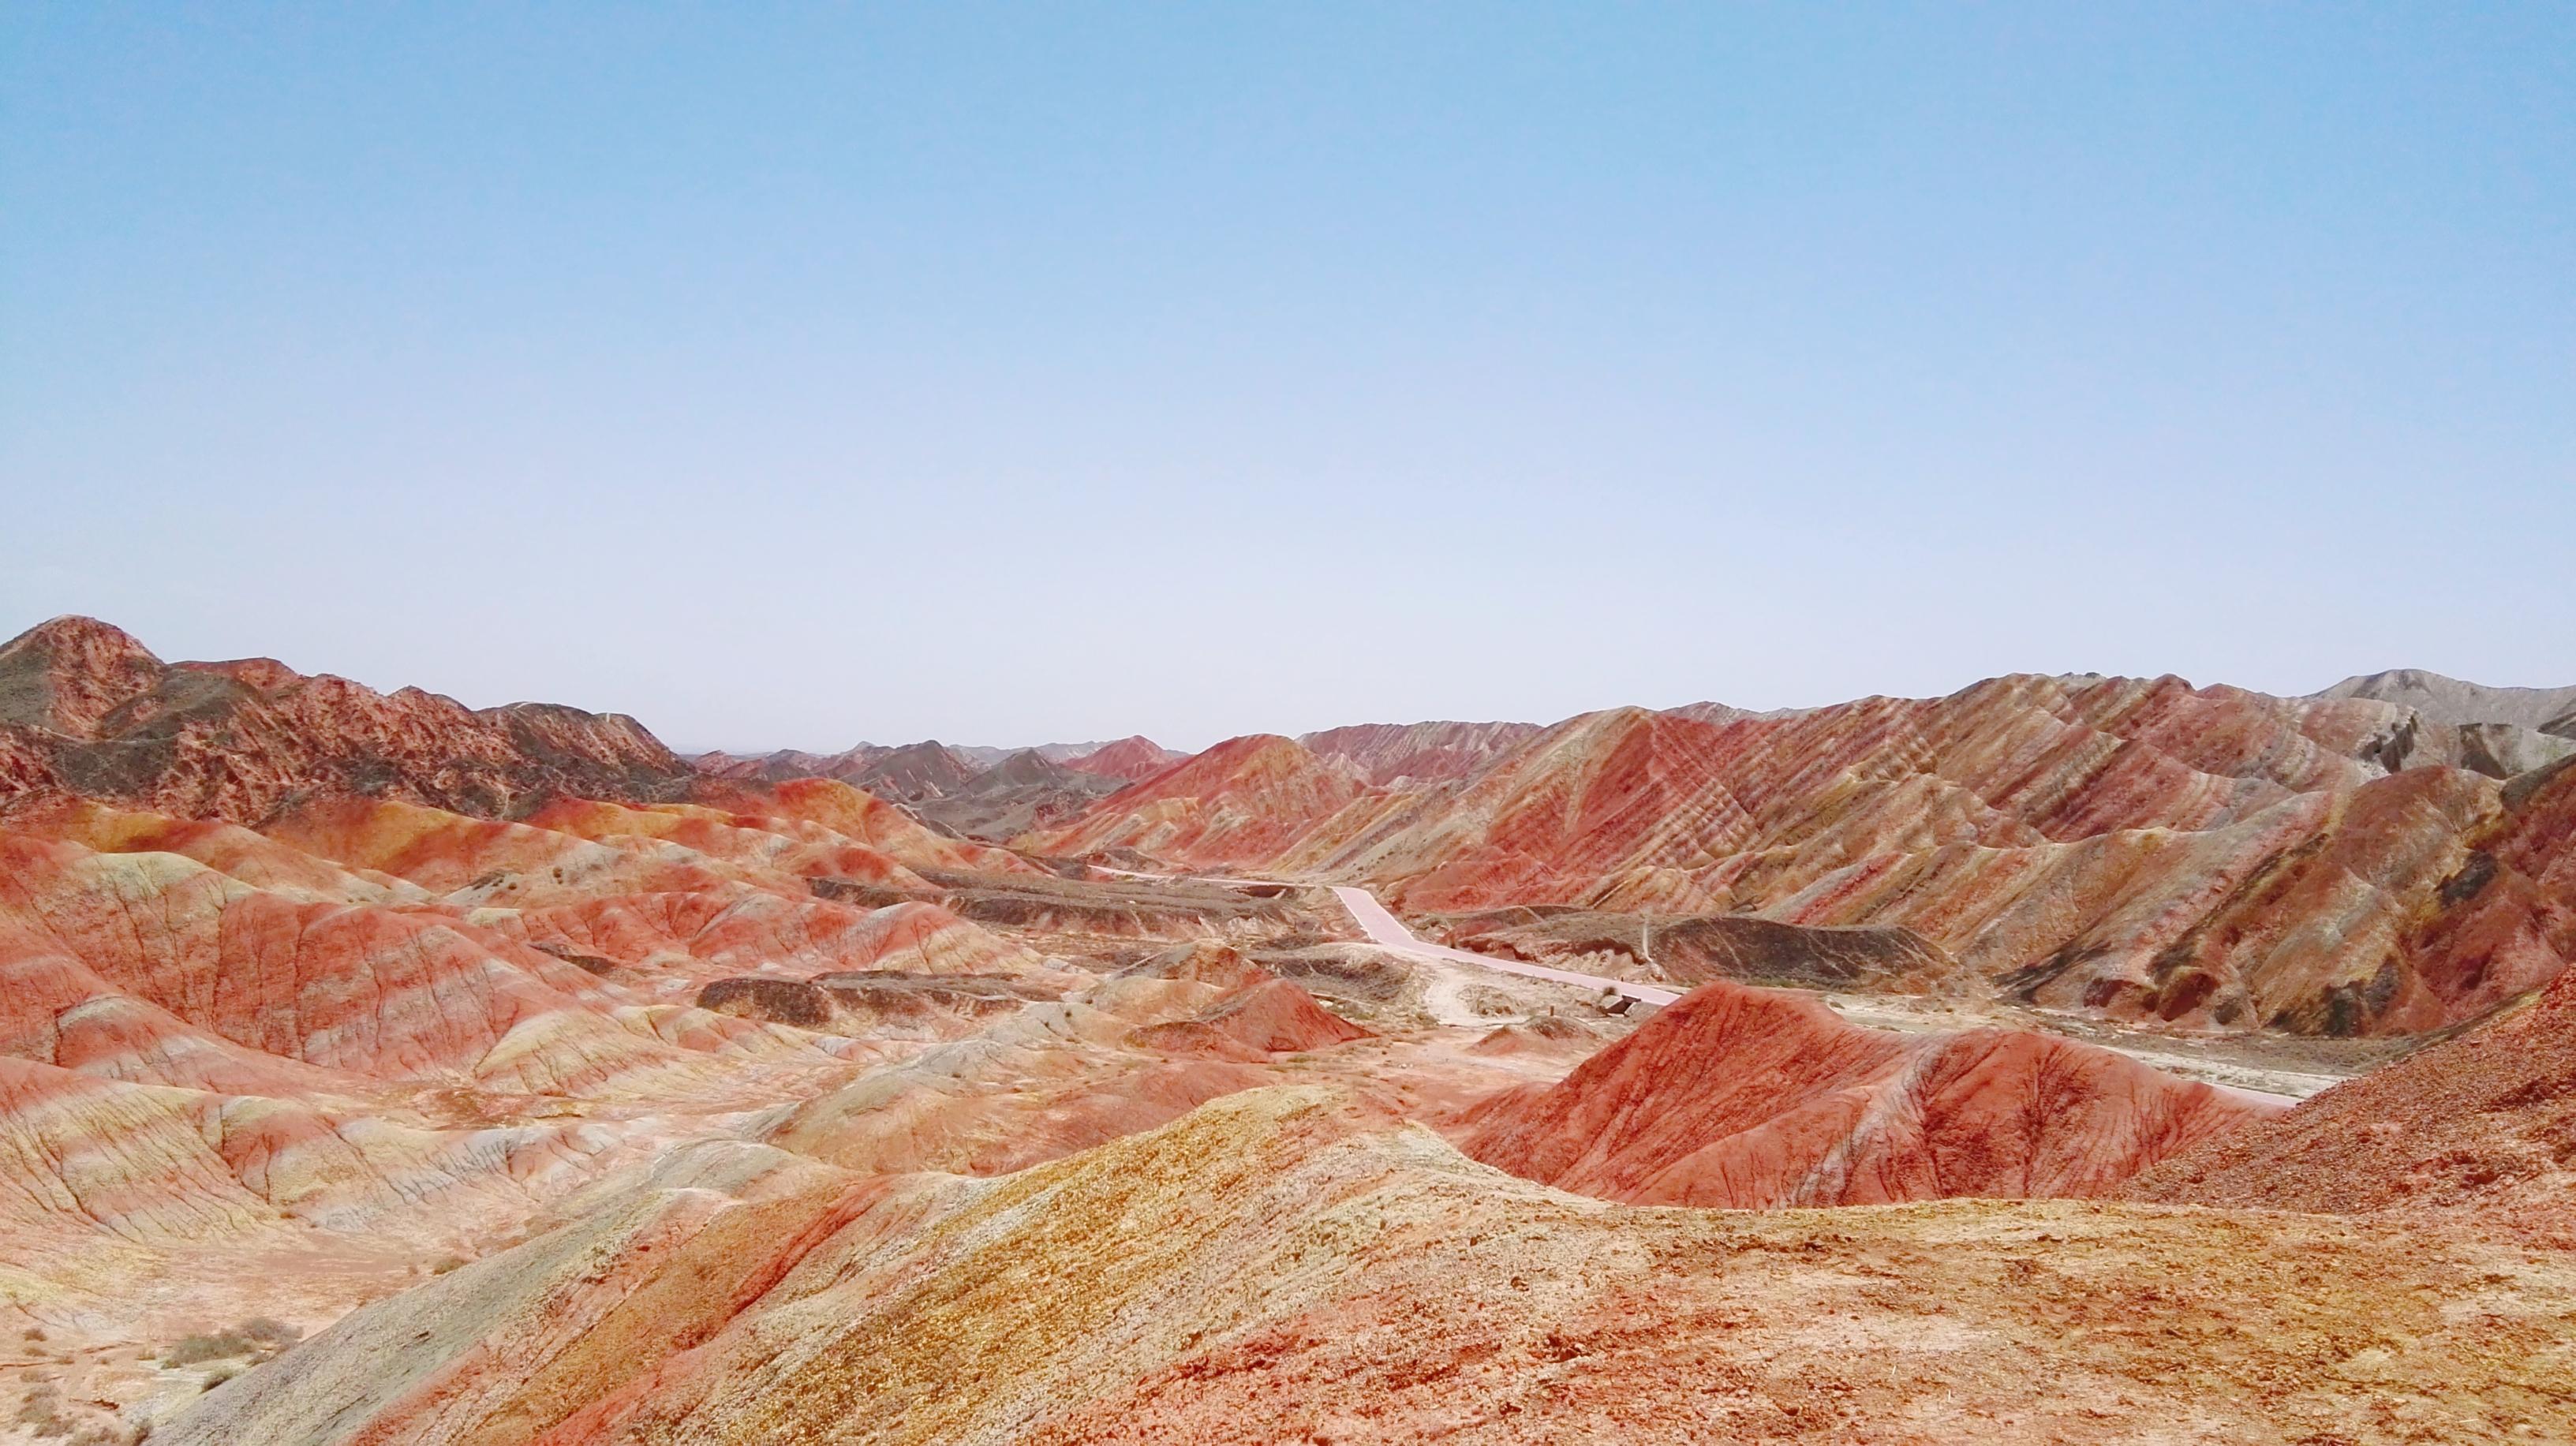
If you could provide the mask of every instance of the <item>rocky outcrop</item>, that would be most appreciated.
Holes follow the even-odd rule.
[[[2497,816],[2466,839],[2467,853],[2443,879],[2397,953],[2413,972],[2441,992],[2445,1017],[2462,1020],[2563,976],[2576,961],[2576,760],[2518,777],[2501,788]]]
[[[2266,1107],[2160,1073],[2121,1055],[2055,1037],[2002,1029],[1905,1035],[1857,1028],[1806,997],[1716,982],[1694,991],[1551,1086],[1520,1086],[1479,1105],[1461,1122],[1461,1146],[1470,1156],[1532,1180],[1629,1203],[1745,1207],[1860,1204],[1964,1196],[2103,1196],[2165,1156],[2263,1117]]]
[[[165,665],[129,635],[91,619],[60,617],[0,646],[0,790],[0,804],[52,788],[181,817],[257,823],[290,799],[319,794],[384,796],[488,817],[509,813],[561,792],[625,799],[674,799],[686,791],[691,771],[633,719],[538,703],[476,710],[411,687],[389,695],[328,675],[307,677],[269,659]]]
[[[898,802],[915,804],[950,796],[971,783],[981,771],[980,767],[936,740],[889,748],[845,780],[875,795]]]
[[[1323,1009],[1307,991],[1283,980],[1268,978],[1234,989],[1197,1017],[1143,1027],[1128,1036],[1133,1043],[1162,1053],[1211,1059],[1260,1060],[1275,1054],[1312,1051],[1371,1037],[1370,1032]]]
[[[163,682],[169,670],[137,640],[118,629],[90,618],[67,616],[54,618],[0,645],[0,724],[36,729],[72,739],[98,741],[105,721],[121,708],[154,692]]]

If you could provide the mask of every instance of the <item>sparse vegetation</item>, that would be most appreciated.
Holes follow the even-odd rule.
[[[300,1340],[300,1330],[268,1317],[255,1317],[223,1331],[188,1335],[164,1349],[159,1360],[164,1367],[178,1367],[220,1360],[247,1359],[254,1363],[269,1359]]]
[[[29,1435],[41,1440],[70,1438],[74,1431],[74,1424],[61,1413],[61,1401],[56,1387],[49,1383],[39,1383],[31,1387],[12,1418],[12,1424],[24,1428]]]

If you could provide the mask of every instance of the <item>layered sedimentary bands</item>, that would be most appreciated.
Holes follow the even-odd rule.
[[[2441,1219],[2465,1215],[2576,1247],[2576,1040],[2576,973],[2562,977],[2529,1006],[2327,1093],[2289,1113],[2208,1141],[2128,1183],[2124,1192],[2135,1199],[2344,1213],[2407,1212]]]
[[[0,1325],[0,1434],[71,1442],[1286,1441],[2576,1440],[2576,927],[2576,768],[2466,685],[2362,681],[2315,701],[2115,679],[2002,679],[1943,701],[1878,700],[1790,715],[1619,710],[1555,725],[1421,724],[1241,738],[1185,759],[1144,740],[1006,751],[939,745],[680,761],[631,720],[533,704],[487,711],[255,663],[165,664],[114,628],[61,619],[0,648]],[[2296,1103],[2167,1074],[2217,1047],[2382,1068]],[[1369,883],[1436,941],[1561,974],[1528,978],[1420,945],[1371,943],[1324,883]],[[1591,976],[1655,980],[1680,998],[1656,1011]]]
[[[1430,781],[1464,778],[1542,730],[1536,725],[1521,723],[1472,723],[1436,722],[1412,725],[1380,724],[1348,726],[1305,735],[1298,741],[1320,756],[1344,760],[1356,766],[1373,784],[1397,784],[1413,780]]]
[[[2311,1217],[2223,1217],[2134,1206],[1962,1204],[1868,1213],[1634,1211],[1495,1176],[1362,1098],[1310,1087],[1236,1093],[1161,1128],[996,1180],[860,1177],[768,1151],[682,1153],[540,1240],[355,1314],[320,1339],[209,1397],[155,1441],[945,1441],[1884,1440],[1943,1441],[2466,1439],[2576,1427],[2564,1390],[2576,1304],[2569,1275],[2509,1249]],[[2476,1314],[2445,1313],[2436,1302],[2483,1276]]]
[[[1398,908],[1436,913],[1551,904],[1626,915],[1748,916],[1802,925],[1903,927],[2013,996],[2046,1007],[2196,1027],[2281,1029],[2312,1034],[2409,1033],[2473,1019],[2548,982],[2576,955],[2568,870],[2572,776],[2559,740],[2510,725],[2455,724],[2369,697],[2294,700],[2159,680],[2006,677],[1936,700],[1875,699],[1788,715],[1709,717],[1620,709],[1565,721],[1445,777],[1371,781],[1410,764],[1315,751],[1282,738],[1238,738],[1021,842],[1029,849],[1366,882]],[[1478,725],[1427,725],[1389,758],[1439,756],[1439,728],[1492,743]],[[2503,754],[2538,765],[2501,778]]]
[[[2146,1165],[2268,1114],[2266,1107],[2173,1078],[2111,1052],[2019,1030],[1899,1035],[1851,1026],[1809,999],[1720,982],[1697,990],[1554,1085],[1526,1085],[1483,1101],[1466,1118],[1462,1148],[1473,1157],[1531,1179],[1630,1203],[1746,1207],[1865,1204],[1956,1196],[2098,1196],[2115,1190]]]
[[[408,688],[387,696],[339,677],[302,675],[269,658],[166,665],[123,631],[86,619],[63,617],[0,645],[0,786],[19,793],[49,786],[183,816],[255,822],[298,793],[339,790],[479,812],[504,812],[520,801],[560,791],[639,800],[682,796],[692,771],[633,719],[536,703],[472,711],[445,697]]]

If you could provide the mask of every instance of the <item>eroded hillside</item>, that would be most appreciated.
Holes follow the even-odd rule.
[[[0,1427],[29,1440],[201,1442],[1828,1440],[2554,1440],[2576,1435],[2576,1198],[2565,1060],[2576,940],[2576,768],[2548,763],[2496,779],[2497,739],[2374,697],[2286,700],[2162,681],[2003,679],[1952,697],[1777,714],[1613,711],[1553,726],[1439,724],[1237,739],[1185,760],[1135,738],[1072,757],[934,746],[679,764],[630,721],[563,708],[471,711],[259,663],[166,665],[111,628],[68,620],[0,648],[0,1306],[19,1346],[0,1367]],[[1325,884],[1373,886],[1444,949]],[[2321,1075],[2243,1068],[2268,1047]]]

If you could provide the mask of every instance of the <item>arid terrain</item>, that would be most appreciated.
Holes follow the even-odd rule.
[[[2004,676],[1938,699],[1872,699],[1792,713],[1617,708],[1556,722],[1378,724],[1232,739],[1188,756],[1146,739],[1002,749],[910,745],[680,757],[636,719],[538,703],[483,710],[253,660],[170,664],[108,624],[64,617],[0,647],[0,1439],[82,1443],[1858,1441],[2576,1441],[2576,707],[2576,690],[2504,690],[2396,671],[2293,699],[2166,679]]]

